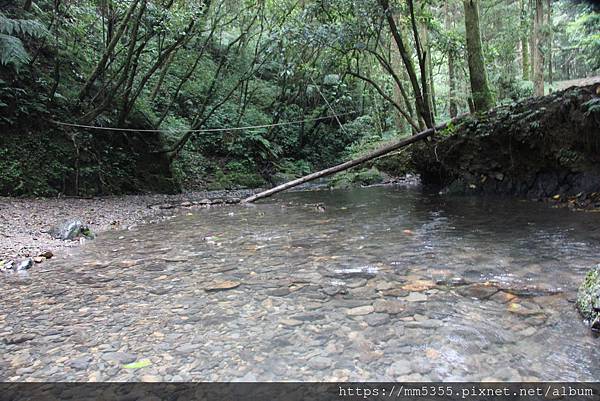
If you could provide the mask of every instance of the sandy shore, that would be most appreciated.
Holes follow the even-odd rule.
[[[252,189],[232,191],[190,192],[174,195],[155,194],[99,197],[90,199],[80,198],[20,198],[0,197],[0,261],[13,261],[17,262],[26,258],[33,258],[48,251],[55,254],[66,248],[80,245],[79,241],[65,241],[53,238],[49,233],[51,229],[68,221],[79,220],[85,224],[95,233],[111,230],[126,229],[133,226],[161,220],[173,214],[173,208],[179,207],[184,208],[203,207],[193,204],[208,199],[242,198],[252,193]]]

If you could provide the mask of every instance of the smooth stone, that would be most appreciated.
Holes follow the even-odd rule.
[[[367,280],[365,279],[355,279],[357,280],[352,280],[346,283],[346,286],[349,288],[358,288],[363,286],[367,284]]]
[[[394,289],[397,284],[392,282],[379,282],[375,287],[377,291],[382,291]]]
[[[87,369],[92,358],[88,356],[83,356],[85,357],[80,357],[72,360],[67,363],[67,365],[75,369],[83,370]]]
[[[29,258],[19,262],[16,266],[16,270],[18,271],[27,270],[34,266],[34,261],[30,258]]]
[[[417,328],[432,329],[441,327],[443,325],[442,322],[436,320],[430,319],[425,320],[408,322],[407,322],[404,327],[411,328]]]
[[[200,347],[199,345],[193,344],[186,344],[175,349],[176,352],[185,354],[194,352],[194,351]]]
[[[327,295],[332,296],[334,296],[338,294],[345,294],[347,293],[347,289],[343,287],[339,286],[329,286],[323,288],[323,292]]]
[[[365,305],[367,306],[362,306],[346,310],[346,314],[349,316],[360,316],[367,315],[375,311],[372,305]]]
[[[333,361],[329,358],[318,356],[317,357],[311,358],[307,363],[311,368],[320,370],[328,368],[332,366],[333,365]]]
[[[236,288],[240,286],[241,284],[240,282],[229,280],[225,280],[227,281],[222,281],[210,283],[203,289],[207,292],[213,292],[227,290]]]
[[[462,296],[472,298],[483,300],[488,299],[499,291],[496,287],[479,283],[456,288],[456,292]]]
[[[299,320],[293,319],[284,319],[280,320],[280,323],[284,325],[293,327],[298,326],[303,324],[303,322]]]
[[[370,326],[380,326],[389,322],[390,318],[388,314],[384,313],[374,313],[367,316],[366,315],[365,322]]]
[[[387,370],[387,374],[392,377],[395,378],[399,376],[407,375],[412,372],[412,369],[408,360],[398,360],[393,363]]]
[[[271,296],[280,297],[286,296],[290,294],[291,293],[289,289],[287,288],[279,288],[281,289],[276,289],[268,292],[267,294]]]
[[[35,339],[35,335],[31,334],[15,334],[17,335],[8,336],[4,338],[4,343],[8,345],[12,345],[19,344]]]
[[[540,306],[529,302],[517,303],[514,302],[509,304],[507,308],[509,312],[522,316],[530,316],[539,314],[543,314],[543,311]]]
[[[399,314],[405,310],[403,303],[396,301],[380,300],[376,300],[373,304],[374,310],[377,312],[384,312],[390,314]]]
[[[393,289],[387,290],[383,290],[382,293],[384,296],[393,297],[404,297],[408,295],[409,293],[408,291],[401,288],[395,288]]]
[[[522,330],[517,334],[528,337],[534,335],[537,331],[538,330],[534,327],[529,327],[529,328]]]
[[[409,302],[422,302],[427,300],[428,299],[427,295],[417,292],[411,292],[408,296],[403,299]]]
[[[142,375],[140,379],[141,382],[162,382],[162,378],[161,376],[153,375]]]
[[[126,364],[134,362],[138,359],[136,355],[123,352],[109,352],[102,355],[102,359],[109,361],[115,362],[121,364]]]

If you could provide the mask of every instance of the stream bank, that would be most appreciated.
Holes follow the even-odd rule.
[[[18,263],[29,258],[40,262],[58,252],[62,252],[80,244],[81,240],[62,240],[54,238],[49,232],[66,222],[79,220],[94,233],[99,233],[116,230],[131,229],[139,225],[165,220],[173,217],[175,209],[184,210],[229,203],[252,194],[256,190],[231,190],[229,191],[208,191],[190,192],[173,195],[155,194],[97,197],[93,198],[22,198],[0,197],[0,233],[3,239],[0,245],[0,268],[12,261]]]
[[[535,200],[546,200],[575,209],[598,209],[600,205],[600,81],[591,85],[571,88],[542,97],[530,98],[520,102],[498,107],[476,117],[468,116],[454,126],[436,135],[435,140],[414,146],[411,151],[412,163],[421,176],[424,184],[442,188],[442,192],[450,194],[500,194]]]

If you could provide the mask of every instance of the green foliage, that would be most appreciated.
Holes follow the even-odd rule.
[[[30,61],[30,57],[19,36],[26,37],[40,38],[46,35],[47,31],[43,24],[34,20],[10,19],[0,12],[0,64],[5,66],[12,65],[18,71],[20,67]]]
[[[530,81],[524,81],[513,76],[502,75],[495,81],[495,86],[497,90],[498,98],[499,102],[513,102],[533,95],[533,83]]]
[[[0,86],[1,192],[13,194],[91,194],[171,188],[180,182],[185,188],[262,186],[279,179],[297,177],[368,152],[391,139],[410,134],[411,128],[380,93],[348,71],[363,73],[381,87],[381,91],[405,106],[405,101],[388,69],[373,53],[378,52],[392,64],[404,86],[408,102],[414,110],[415,95],[398,58],[378,1],[370,0],[309,1],[305,2],[282,1],[239,4],[214,0],[208,10],[202,2],[172,2],[170,8],[160,1],[145,1],[146,9],[136,8],[128,21],[123,21],[132,2],[62,1],[38,0],[30,12],[23,12],[22,5],[8,4],[0,14]],[[452,97],[461,112],[467,110],[468,86],[462,6],[449,2],[445,8],[426,1],[415,8],[420,30],[429,34],[429,42],[421,44],[431,57],[431,84],[436,94],[437,122],[445,120],[448,114],[448,54],[454,55],[457,85]],[[531,84],[515,78],[521,69],[515,53],[519,39],[529,31],[515,2],[482,3],[481,18],[486,66],[499,99],[507,102],[531,95]],[[577,75],[598,66],[598,16],[582,5],[570,12],[562,2],[555,2],[557,65],[570,65]],[[418,65],[406,2],[392,2],[394,17],[405,34],[409,56]],[[159,129],[162,133],[97,131],[52,126],[50,120],[132,129]],[[373,162],[380,171],[402,172],[408,167],[404,154]],[[102,67],[99,63],[121,23],[126,29]],[[173,153],[186,129],[220,129],[216,132],[198,132]],[[171,165],[164,155],[177,153]],[[598,105],[590,104],[589,113],[595,113]],[[358,184],[370,181],[358,174]]]

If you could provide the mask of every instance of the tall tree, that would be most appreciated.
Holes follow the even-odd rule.
[[[546,22],[548,29],[547,28],[548,33],[547,40],[547,49],[548,71],[548,81],[552,86],[553,82],[553,65],[552,54],[553,48],[552,50],[553,45],[552,10],[552,0],[547,0],[547,18]]]
[[[544,96],[544,52],[543,48],[544,44],[544,0],[535,0],[534,27],[533,67],[534,96]]]
[[[430,110],[428,98],[428,91],[426,88],[426,81],[419,83],[413,61],[400,30],[395,21],[388,0],[378,0],[383,11],[391,33],[400,54],[405,67],[408,74],[415,98],[415,104],[418,116],[424,121],[426,126],[430,128],[433,127],[433,116]],[[420,67],[425,65],[425,60],[422,56],[422,50],[418,41],[418,32],[413,28],[413,33],[417,41],[416,46],[418,50],[418,59]],[[426,77],[426,71],[421,68],[421,78]],[[424,84],[424,90],[421,89],[421,84]],[[409,6],[413,3],[409,1]],[[414,18],[410,20],[414,22]]]
[[[457,113],[456,94],[456,85],[455,50],[452,45],[448,45],[447,53],[448,71],[448,109],[451,117],[456,117]],[[454,22],[450,8],[449,0],[445,0],[445,27],[448,33],[453,29]]]
[[[529,45],[528,47],[529,40],[528,36],[529,30],[528,26],[527,9],[527,4],[525,0],[520,0],[519,4],[520,6],[520,23],[521,53],[522,75],[523,80],[530,80],[530,70]]]
[[[490,109],[494,104],[492,94],[489,87],[487,75],[484,62],[480,30],[479,17],[479,9],[478,0],[463,0],[465,19],[467,50],[469,72],[471,89],[473,104],[475,111],[484,111]]]

